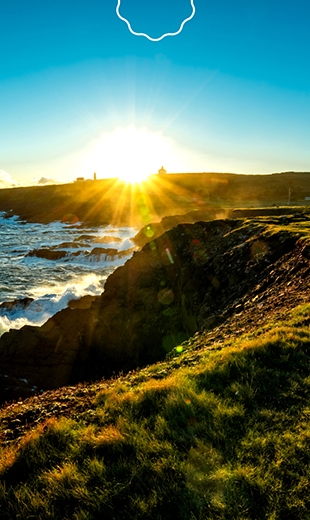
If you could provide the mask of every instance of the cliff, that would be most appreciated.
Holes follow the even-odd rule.
[[[259,217],[248,219],[229,219],[178,225],[148,244],[108,278],[103,294],[83,309],[65,309],[54,316],[41,327],[24,326],[21,330],[7,332],[0,339],[0,362],[2,377],[2,401],[69,384],[108,377],[140,367],[164,358],[166,354],[199,331],[209,331],[225,323],[233,315],[240,321],[240,314],[248,316],[245,321],[251,322],[251,309],[263,316],[280,308],[290,308],[300,302],[307,301],[310,276],[309,249],[310,219],[306,214],[289,216]]]

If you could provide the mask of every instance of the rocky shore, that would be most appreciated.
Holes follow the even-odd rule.
[[[85,299],[79,308],[68,308],[55,315],[41,327],[26,326],[19,330],[12,330],[0,337],[1,402],[31,395],[41,391],[112,376],[161,360],[174,348],[198,333],[204,335],[229,328],[244,330],[266,316],[305,301],[309,298],[310,267],[310,220],[307,214],[300,215],[226,219],[190,224],[180,224],[147,244],[108,278],[104,292],[100,297]]]

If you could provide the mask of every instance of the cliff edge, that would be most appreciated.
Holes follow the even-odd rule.
[[[24,397],[42,390],[108,377],[163,359],[166,354],[199,331],[211,331],[235,316],[247,328],[251,322],[251,308],[255,325],[259,316],[268,315],[281,307],[291,307],[308,300],[310,276],[310,219],[306,214],[276,217],[239,218],[187,224],[180,224],[146,245],[108,278],[103,294],[84,309],[66,309],[58,313],[40,327],[28,326],[5,333],[0,339],[1,401]]]

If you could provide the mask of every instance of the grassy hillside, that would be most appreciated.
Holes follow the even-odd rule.
[[[115,378],[52,390],[19,402],[3,405],[0,410],[0,518],[4,520],[22,519],[51,520],[298,520],[310,520],[310,221],[306,213],[289,217],[257,216],[242,221],[227,221],[187,226],[188,230],[213,229],[214,233],[196,235],[192,258],[198,269],[190,268],[189,279],[193,281],[195,275],[200,283],[191,288],[190,299],[199,313],[200,305],[194,300],[211,270],[221,268],[219,278],[225,292],[216,299],[214,290],[208,304],[222,308],[220,320],[209,314],[197,333],[171,350],[163,361]],[[178,226],[168,234],[180,248],[176,259],[187,254],[185,226]],[[216,252],[206,265],[204,251],[197,250],[197,242]],[[137,266],[147,254],[142,252],[135,255]],[[231,241],[229,248],[223,252],[220,245]],[[157,239],[157,247],[166,236]]]
[[[310,519],[310,406],[310,304],[305,304],[267,321],[264,325],[242,334],[232,334],[233,323],[208,340],[208,334],[201,334],[174,349],[167,360],[113,381],[62,389],[4,408],[1,412],[1,482],[0,519],[103,519],[198,519],[286,519]]]
[[[224,206],[232,207],[237,206],[287,205],[290,192],[290,202],[296,204],[305,204],[305,197],[310,197],[310,173],[290,172],[286,173],[265,175],[244,175],[220,173],[208,173],[153,175],[149,180],[139,185],[131,186],[117,179],[107,179],[58,185],[0,189],[0,211],[10,211],[28,221],[49,222],[55,220],[70,222],[78,220],[91,224],[129,224],[138,226],[158,220],[164,216],[189,211],[205,205],[216,208]]]

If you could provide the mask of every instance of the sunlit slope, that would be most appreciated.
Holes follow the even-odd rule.
[[[162,361],[108,380],[55,389],[24,401],[1,407],[0,415],[0,518],[6,520],[17,518],[53,519],[164,520],[256,520],[309,519],[310,497],[310,304],[309,299],[310,261],[309,218],[301,215],[288,218],[263,218],[231,223],[234,227],[229,231],[227,221],[213,223],[214,241],[223,242],[218,233],[219,226],[227,228],[223,236],[230,240],[233,233],[243,237],[242,243],[232,242],[228,254],[213,256],[212,264],[225,266],[230,283],[225,284],[222,313],[218,323],[209,312],[201,330],[171,350]],[[201,224],[175,228],[167,235],[178,235],[180,253],[187,255],[184,229],[195,230],[205,225]],[[210,274],[211,263],[205,265],[205,252],[198,248],[196,233],[192,251],[193,262],[208,267],[205,276]],[[203,277],[198,276],[200,283],[191,288],[191,302],[200,311],[204,307],[194,298],[201,290]],[[234,295],[244,280],[247,290]],[[146,245],[143,252],[135,254],[136,258],[146,257]],[[208,232],[204,245],[210,247],[211,240]],[[167,234],[155,241],[158,247]],[[207,305],[215,305],[214,294]]]
[[[146,245],[108,277],[103,293],[84,307],[63,309],[40,326],[26,326],[3,334],[0,339],[0,402],[32,395],[41,391],[86,381],[92,381],[126,372],[164,359],[167,353],[197,332],[215,329],[233,316],[236,324],[246,317],[246,324],[240,325],[242,331],[248,323],[257,324],[262,314],[264,319],[285,308],[289,309],[309,300],[310,264],[310,218],[305,212],[289,216],[268,216],[243,219],[230,219],[180,224]]]
[[[0,513],[3,520],[15,518],[58,519],[163,519],[167,520],[220,519],[309,519],[310,451],[310,305],[306,304],[250,333],[225,338],[224,330],[211,342],[203,335],[173,351],[168,360],[114,381],[85,386],[65,388],[2,410],[1,415],[1,433],[2,439]],[[29,431],[15,442],[9,434],[22,432]]]
[[[54,220],[60,220],[71,222],[78,220],[93,224],[105,224],[109,223],[141,226],[149,222],[155,221],[166,215],[185,212],[206,205],[256,205],[271,204],[283,205],[289,203],[305,204],[305,198],[310,196],[310,173],[287,173],[267,175],[245,175],[210,173],[201,174],[176,174],[154,175],[142,183],[132,185],[118,179],[110,179],[76,182],[71,184],[4,189],[0,190],[0,211],[10,211],[30,221],[48,222]]]

